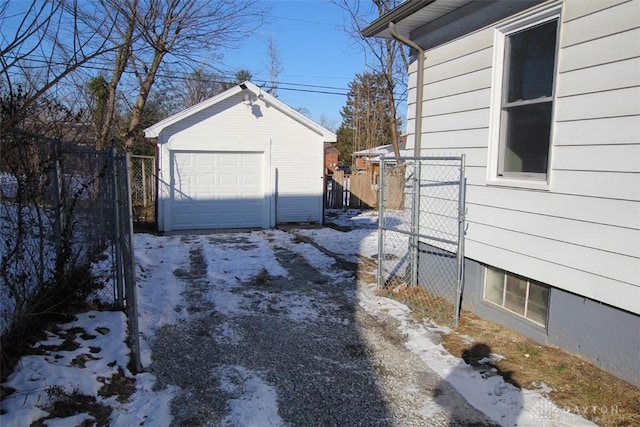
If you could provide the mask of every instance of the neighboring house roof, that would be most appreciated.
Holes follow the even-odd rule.
[[[353,153],[353,156],[363,157],[372,156],[377,156],[386,154],[393,153],[393,148],[391,144],[386,144],[388,145],[383,145],[375,147],[368,149],[358,151]]]
[[[322,136],[324,140],[332,142],[337,140],[336,135],[286,104],[250,82],[246,81],[233,87],[228,90],[210,98],[171,116],[143,130],[146,138],[157,138],[164,129],[178,122],[211,106],[244,92],[251,94],[295,120]]]
[[[339,153],[339,150],[333,144],[326,142],[325,143],[324,148],[325,154],[334,153]]]
[[[388,144],[375,147],[369,149],[361,150],[351,154],[355,157],[366,157],[366,161],[371,163],[375,163],[379,162],[381,157],[388,158],[394,158],[395,156],[392,144]],[[404,149],[405,145],[402,143],[400,143],[400,156],[404,157],[412,155],[410,150]]]

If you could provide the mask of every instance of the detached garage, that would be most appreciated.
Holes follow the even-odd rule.
[[[270,228],[277,224],[299,222],[322,223],[323,214],[324,143],[336,141],[337,136],[249,82],[245,82],[149,127],[144,131],[147,138],[156,138],[158,149],[158,226],[161,231],[197,229],[250,228]]]

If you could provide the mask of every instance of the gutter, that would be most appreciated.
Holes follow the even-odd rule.
[[[400,34],[397,30],[394,22],[390,21],[388,25],[391,33],[394,39],[418,52],[418,64],[416,90],[415,126],[414,153],[415,158],[421,156],[422,117],[423,93],[424,79],[424,69],[425,53],[423,49],[416,43]]]
[[[436,0],[406,0],[397,7],[388,13],[380,17],[365,28],[361,32],[364,37],[368,37],[375,36],[387,28],[387,22],[399,22],[432,3]]]

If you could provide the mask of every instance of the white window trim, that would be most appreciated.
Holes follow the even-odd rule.
[[[504,64],[506,38],[516,32],[557,19],[561,22],[562,1],[558,1],[526,12],[496,26],[494,33],[492,77],[492,90],[490,106],[489,143],[487,166],[487,185],[515,187],[537,190],[550,190],[551,168],[553,152],[553,122],[554,112],[552,116],[551,145],[549,149],[548,168],[545,180],[526,178],[518,178],[498,176],[498,167],[500,151],[501,121],[503,86],[505,69]],[[557,34],[560,41],[560,27]]]

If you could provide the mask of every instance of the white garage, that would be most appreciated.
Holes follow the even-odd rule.
[[[145,129],[145,137],[155,138],[158,146],[158,226],[161,231],[202,229],[267,228],[283,223],[322,223],[323,213],[324,142],[333,142],[336,138],[334,134],[250,83],[246,82]]]

